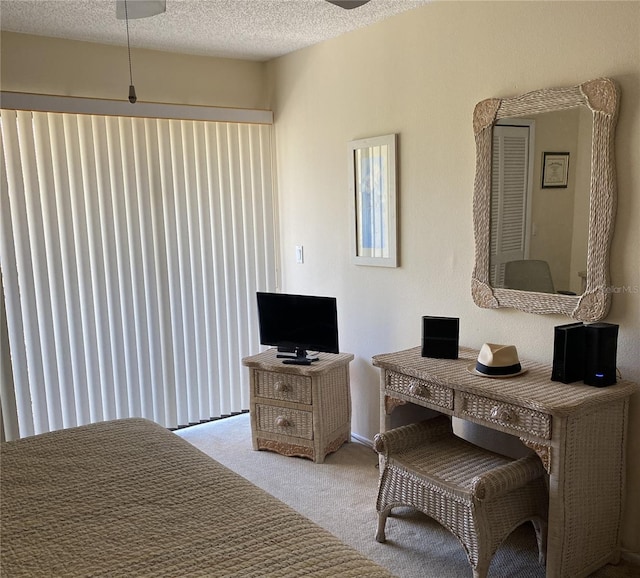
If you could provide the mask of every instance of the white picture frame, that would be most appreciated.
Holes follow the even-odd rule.
[[[390,134],[376,137],[354,140],[348,143],[349,161],[349,189],[351,204],[351,249],[353,263],[357,265],[388,267],[398,267],[397,242],[397,175],[396,170],[397,134]]]

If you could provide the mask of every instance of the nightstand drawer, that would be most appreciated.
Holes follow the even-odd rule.
[[[284,435],[306,439],[310,440],[313,439],[313,420],[311,411],[304,411],[263,404],[256,404],[256,425],[258,430],[261,431]]]
[[[312,393],[311,378],[305,376],[267,371],[255,370],[255,396],[271,399],[288,401],[310,405],[312,404]]]
[[[416,400],[416,403],[423,401],[429,404],[448,409],[453,409],[454,397],[453,390],[443,386],[403,374],[388,370],[386,387],[387,391],[391,394],[395,392],[411,397]]]
[[[528,408],[498,401],[464,392],[460,394],[462,399],[461,410],[462,414],[466,415],[512,430],[514,434],[524,433],[537,436],[544,439],[551,439],[551,416]]]

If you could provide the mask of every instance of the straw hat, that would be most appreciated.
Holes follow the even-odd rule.
[[[519,375],[525,372],[520,363],[515,345],[502,345],[489,343],[485,343],[481,348],[475,365],[471,365],[467,368],[469,372],[483,377],[500,378],[511,377]]]

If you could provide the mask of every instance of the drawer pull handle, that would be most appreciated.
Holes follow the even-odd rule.
[[[279,427],[287,427],[291,425],[289,421],[286,417],[282,416],[278,416],[275,421],[275,425]]]
[[[492,409],[491,413],[491,417],[498,420],[502,421],[506,423],[512,423],[516,421],[517,415],[513,411],[509,409],[504,407],[497,406]]]
[[[428,392],[423,386],[416,382],[412,382],[409,386],[409,391],[411,395],[420,396],[425,396]]]
[[[274,388],[276,392],[280,393],[284,393],[288,391],[289,389],[288,385],[286,383],[278,381],[277,383],[276,381]]]

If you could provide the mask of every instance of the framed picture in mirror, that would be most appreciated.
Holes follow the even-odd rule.
[[[568,184],[569,162],[570,153],[566,152],[543,152],[542,184],[541,185],[543,189],[554,188],[567,188]]]

